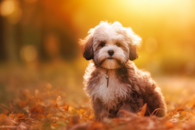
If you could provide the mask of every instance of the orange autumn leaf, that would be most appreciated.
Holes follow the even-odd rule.
[[[2,112],[2,113],[7,115],[9,113],[9,109],[8,111],[7,109]]]
[[[31,100],[34,99],[34,96],[29,96],[29,97]]]
[[[186,109],[179,107],[178,107],[174,109],[177,111],[182,111]]]
[[[93,119],[94,118],[94,114],[90,114],[89,117],[89,119]]]
[[[52,86],[49,82],[46,86],[46,88],[50,90],[52,87]]]
[[[32,113],[42,113],[43,111],[43,107],[41,106],[34,106],[36,107],[32,107],[31,110]]]
[[[24,107],[26,105],[26,101],[20,101],[18,105],[21,107]]]
[[[74,107],[70,106],[69,107],[68,111],[73,114],[79,113],[78,112]]]
[[[58,104],[55,105],[57,106],[55,107],[60,108],[60,105]]]
[[[51,103],[54,104],[55,104],[55,100],[53,99],[51,99]]]
[[[92,125],[92,129],[101,129],[105,126],[100,122],[94,122]]]
[[[37,115],[42,118],[44,118],[46,117],[42,114]]]
[[[15,115],[13,114],[9,114],[9,117],[13,119],[15,118]]]
[[[66,111],[68,111],[69,107],[69,105],[64,105],[66,106],[62,108]]]
[[[58,96],[56,100],[56,104],[57,102],[58,104],[61,99],[61,96]]]
[[[35,97],[38,98],[39,92],[39,90],[37,88],[35,91]]]
[[[0,119],[6,118],[7,116],[8,115],[2,114],[0,114]]]
[[[80,114],[83,115],[85,111],[84,109],[80,109]]]
[[[59,108],[60,108],[59,101],[60,103],[61,97],[62,96],[58,96],[56,99],[56,107]]]
[[[52,114],[51,113],[47,115],[46,118],[51,118]]]
[[[80,122],[80,117],[81,116],[78,115],[74,116],[70,118],[70,122],[68,122],[72,125],[77,124]]]
[[[142,116],[144,116],[146,112],[147,107],[147,103],[145,103],[141,109],[142,110],[138,112],[137,115]]]
[[[54,129],[59,127],[59,125],[55,123],[52,123],[51,125],[51,129],[52,127]]]
[[[21,114],[17,114],[17,117],[20,118],[25,118],[25,114],[23,113]]]
[[[173,128],[174,126],[174,125],[171,121],[167,121],[163,124],[168,128]]]

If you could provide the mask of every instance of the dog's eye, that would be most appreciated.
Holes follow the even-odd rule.
[[[101,47],[105,46],[106,43],[105,42],[101,42],[100,45]]]
[[[116,43],[116,46],[120,47],[122,45],[120,43]]]

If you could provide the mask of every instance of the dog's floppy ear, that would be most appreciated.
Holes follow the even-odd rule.
[[[134,60],[138,58],[137,50],[136,50],[139,45],[141,41],[141,38],[133,32],[131,28],[126,28],[126,33],[128,38],[130,51],[129,54],[129,58],[130,60]]]
[[[93,57],[93,46],[92,48],[93,43],[93,39],[92,34],[89,34],[84,40],[80,40],[79,43],[82,47],[83,53],[83,57],[87,60],[93,59],[94,55]]]
[[[129,59],[132,61],[138,58],[137,49],[136,51],[136,46],[131,44],[130,43],[130,48]]]

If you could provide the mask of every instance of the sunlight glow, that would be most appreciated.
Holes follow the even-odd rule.
[[[0,12],[2,16],[7,16],[11,15],[14,11],[15,7],[15,4],[13,0],[4,0],[0,5]]]
[[[156,51],[158,47],[158,43],[156,39],[152,37],[150,37],[146,39],[145,44],[145,48],[147,52],[152,53]]]
[[[115,6],[119,6],[118,5],[122,7],[121,10],[122,11],[127,12],[125,13],[132,11],[130,12],[137,15],[146,16],[144,17],[149,17],[153,16],[160,17],[161,15],[165,15],[174,8],[179,5],[180,6],[184,3],[189,3],[189,2],[178,0],[123,0],[121,1],[117,1]]]

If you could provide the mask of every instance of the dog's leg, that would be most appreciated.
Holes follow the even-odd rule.
[[[148,116],[152,114],[158,116],[158,117],[162,117],[165,116],[166,110],[166,106],[164,101],[164,97],[163,97],[161,92],[159,88],[157,87],[153,90],[148,90],[147,93],[146,97],[145,100],[146,98],[147,107],[146,114],[144,115]]]
[[[100,121],[105,117],[109,117],[109,112],[108,111],[103,104],[100,99],[95,99],[94,101],[94,98],[92,104],[95,116],[95,119],[99,121]]]
[[[131,112],[135,112],[132,107],[130,102],[128,101],[125,102],[124,101],[121,107],[120,107],[116,115],[116,117],[125,117],[127,113],[129,115],[133,113]]]

